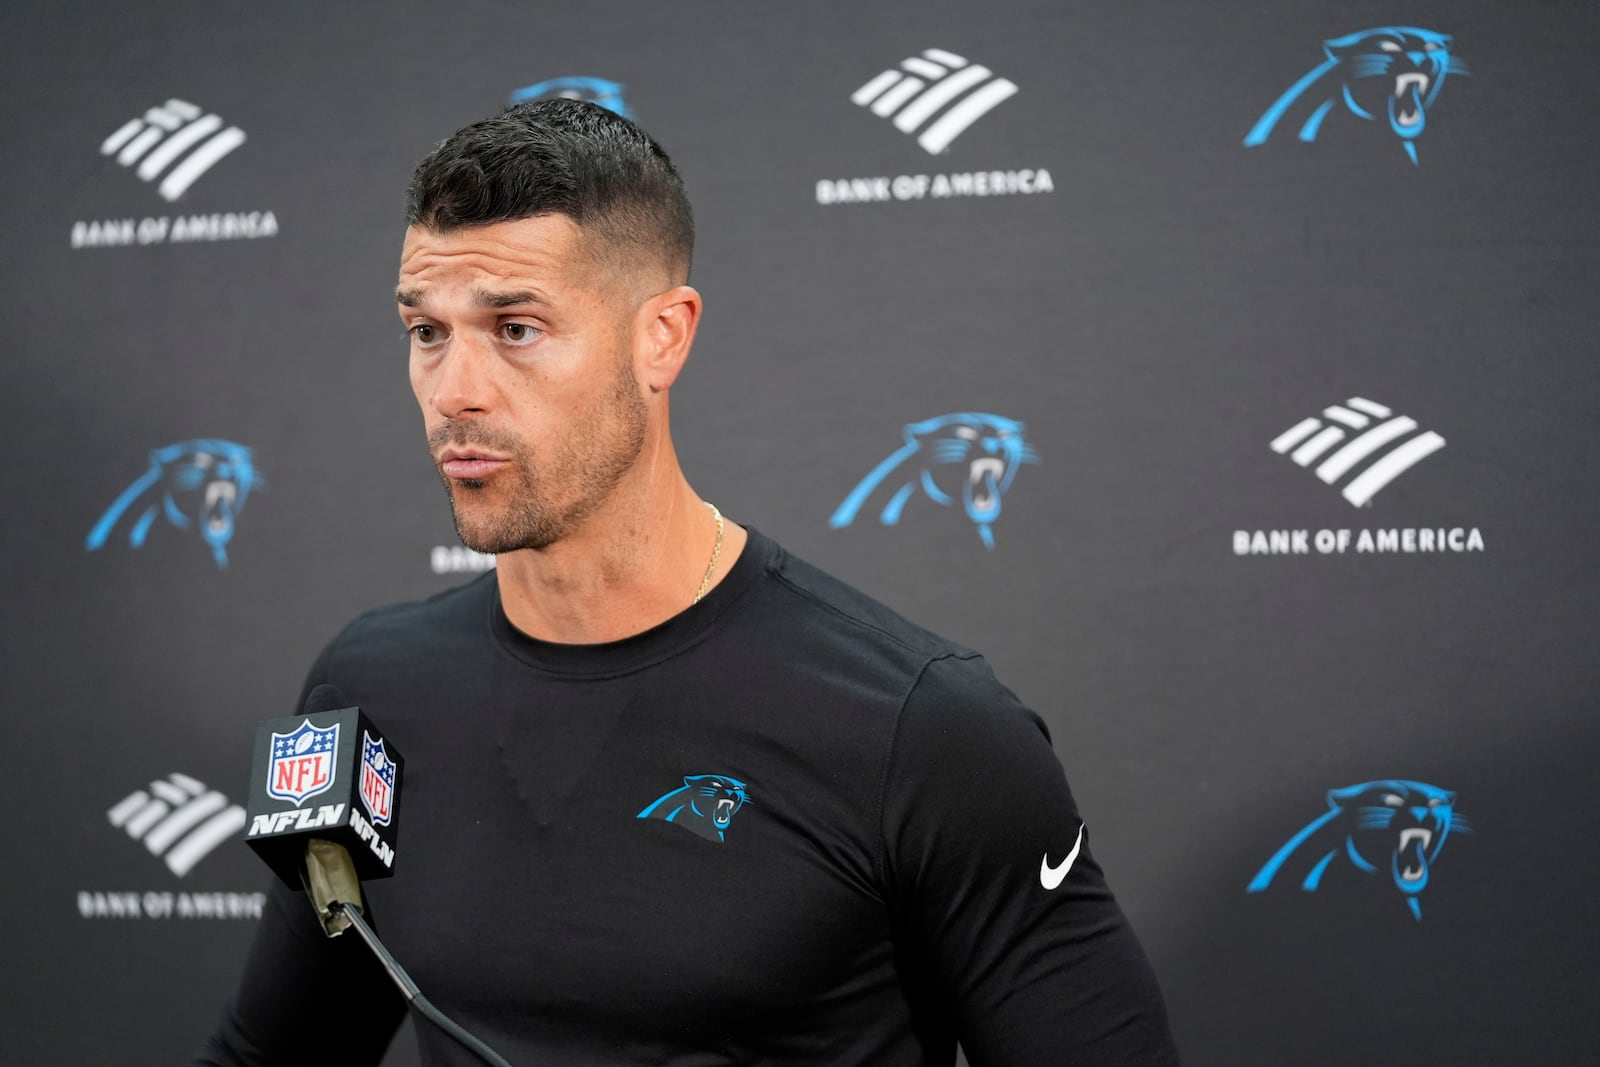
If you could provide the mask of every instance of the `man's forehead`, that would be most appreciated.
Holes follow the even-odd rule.
[[[415,224],[407,229],[401,255],[400,280],[402,289],[415,289],[420,284],[469,284],[492,291],[504,288],[505,283],[526,285],[539,280],[551,281],[572,276],[580,265],[579,228],[566,216],[550,215],[442,231]]]

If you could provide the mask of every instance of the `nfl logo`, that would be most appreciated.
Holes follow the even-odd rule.
[[[381,739],[375,741],[369,734],[363,731],[364,738],[359,790],[359,796],[375,825],[387,826],[391,822],[397,765],[389,758]]]
[[[337,750],[339,727],[337,723],[326,729],[319,729],[306,719],[295,731],[284,734],[273,732],[266,790],[269,796],[299,805],[309,798],[328,791],[334,783],[334,761]]]

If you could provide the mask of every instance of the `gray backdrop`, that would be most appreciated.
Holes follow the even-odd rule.
[[[11,741],[2,1040],[7,1063],[174,1063],[198,1043],[232,984],[266,876],[235,833],[253,722],[289,712],[310,658],[359,609],[434,592],[466,576],[405,378],[406,344],[391,307],[405,179],[429,145],[529,86],[574,76],[607,80],[678,161],[698,209],[705,326],[673,404],[682,461],[701,495],[922,623],[979,649],[1050,725],[1111,879],[1157,966],[1187,1061],[1196,1064],[1575,1063],[1596,1048],[1593,806],[1597,400],[1595,363],[1597,8],[1584,2],[1005,3],[561,5],[460,0],[450,4],[9,4],[4,126],[11,383],[2,400],[17,448],[7,469],[5,699]],[[1008,457],[1000,517],[979,523],[955,497],[971,468],[924,443],[840,526],[828,520],[915,423],[962,413],[1016,420],[1038,463]],[[1357,830],[1353,810],[1321,829],[1255,894],[1246,887],[1339,789],[1384,780],[1394,824]],[[1346,43],[1259,145],[1243,142],[1272,104],[1328,58],[1322,42],[1391,27]],[[970,122],[937,154],[917,140],[960,107]],[[910,486],[898,523],[881,520],[900,485]],[[1302,881],[1323,852],[1333,857],[1313,892]],[[1298,135],[1324,99],[1330,108],[1310,141]],[[997,439],[995,418],[955,422]],[[404,1033],[389,1059],[416,1062]]]

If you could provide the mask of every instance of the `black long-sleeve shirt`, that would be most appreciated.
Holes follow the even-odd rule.
[[[573,646],[534,641],[508,624],[493,574],[428,601],[362,616],[324,651],[306,684],[332,683],[380,724],[407,758],[400,849],[393,878],[364,887],[378,933],[434,1003],[516,1065],[950,1065],[959,1039],[974,1067],[1177,1063],[1158,988],[1142,951],[1105,883],[1043,723],[996,680],[980,657],[921,630],[754,533],[730,573],[704,600],[653,630],[609,645]],[[303,895],[275,890],[235,997],[197,1064],[377,1064],[405,1010],[397,992],[353,936],[324,939]],[[419,1026],[425,1064],[474,1063],[445,1036]]]

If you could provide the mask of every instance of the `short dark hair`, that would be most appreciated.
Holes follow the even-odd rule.
[[[557,97],[523,104],[461,129],[433,149],[416,168],[407,191],[407,221],[439,232],[551,214],[565,215],[609,245],[604,251],[625,260],[655,255],[675,274],[686,280],[692,257],[694,234],[692,209],[676,169],[663,149],[636,124],[596,104]]]

